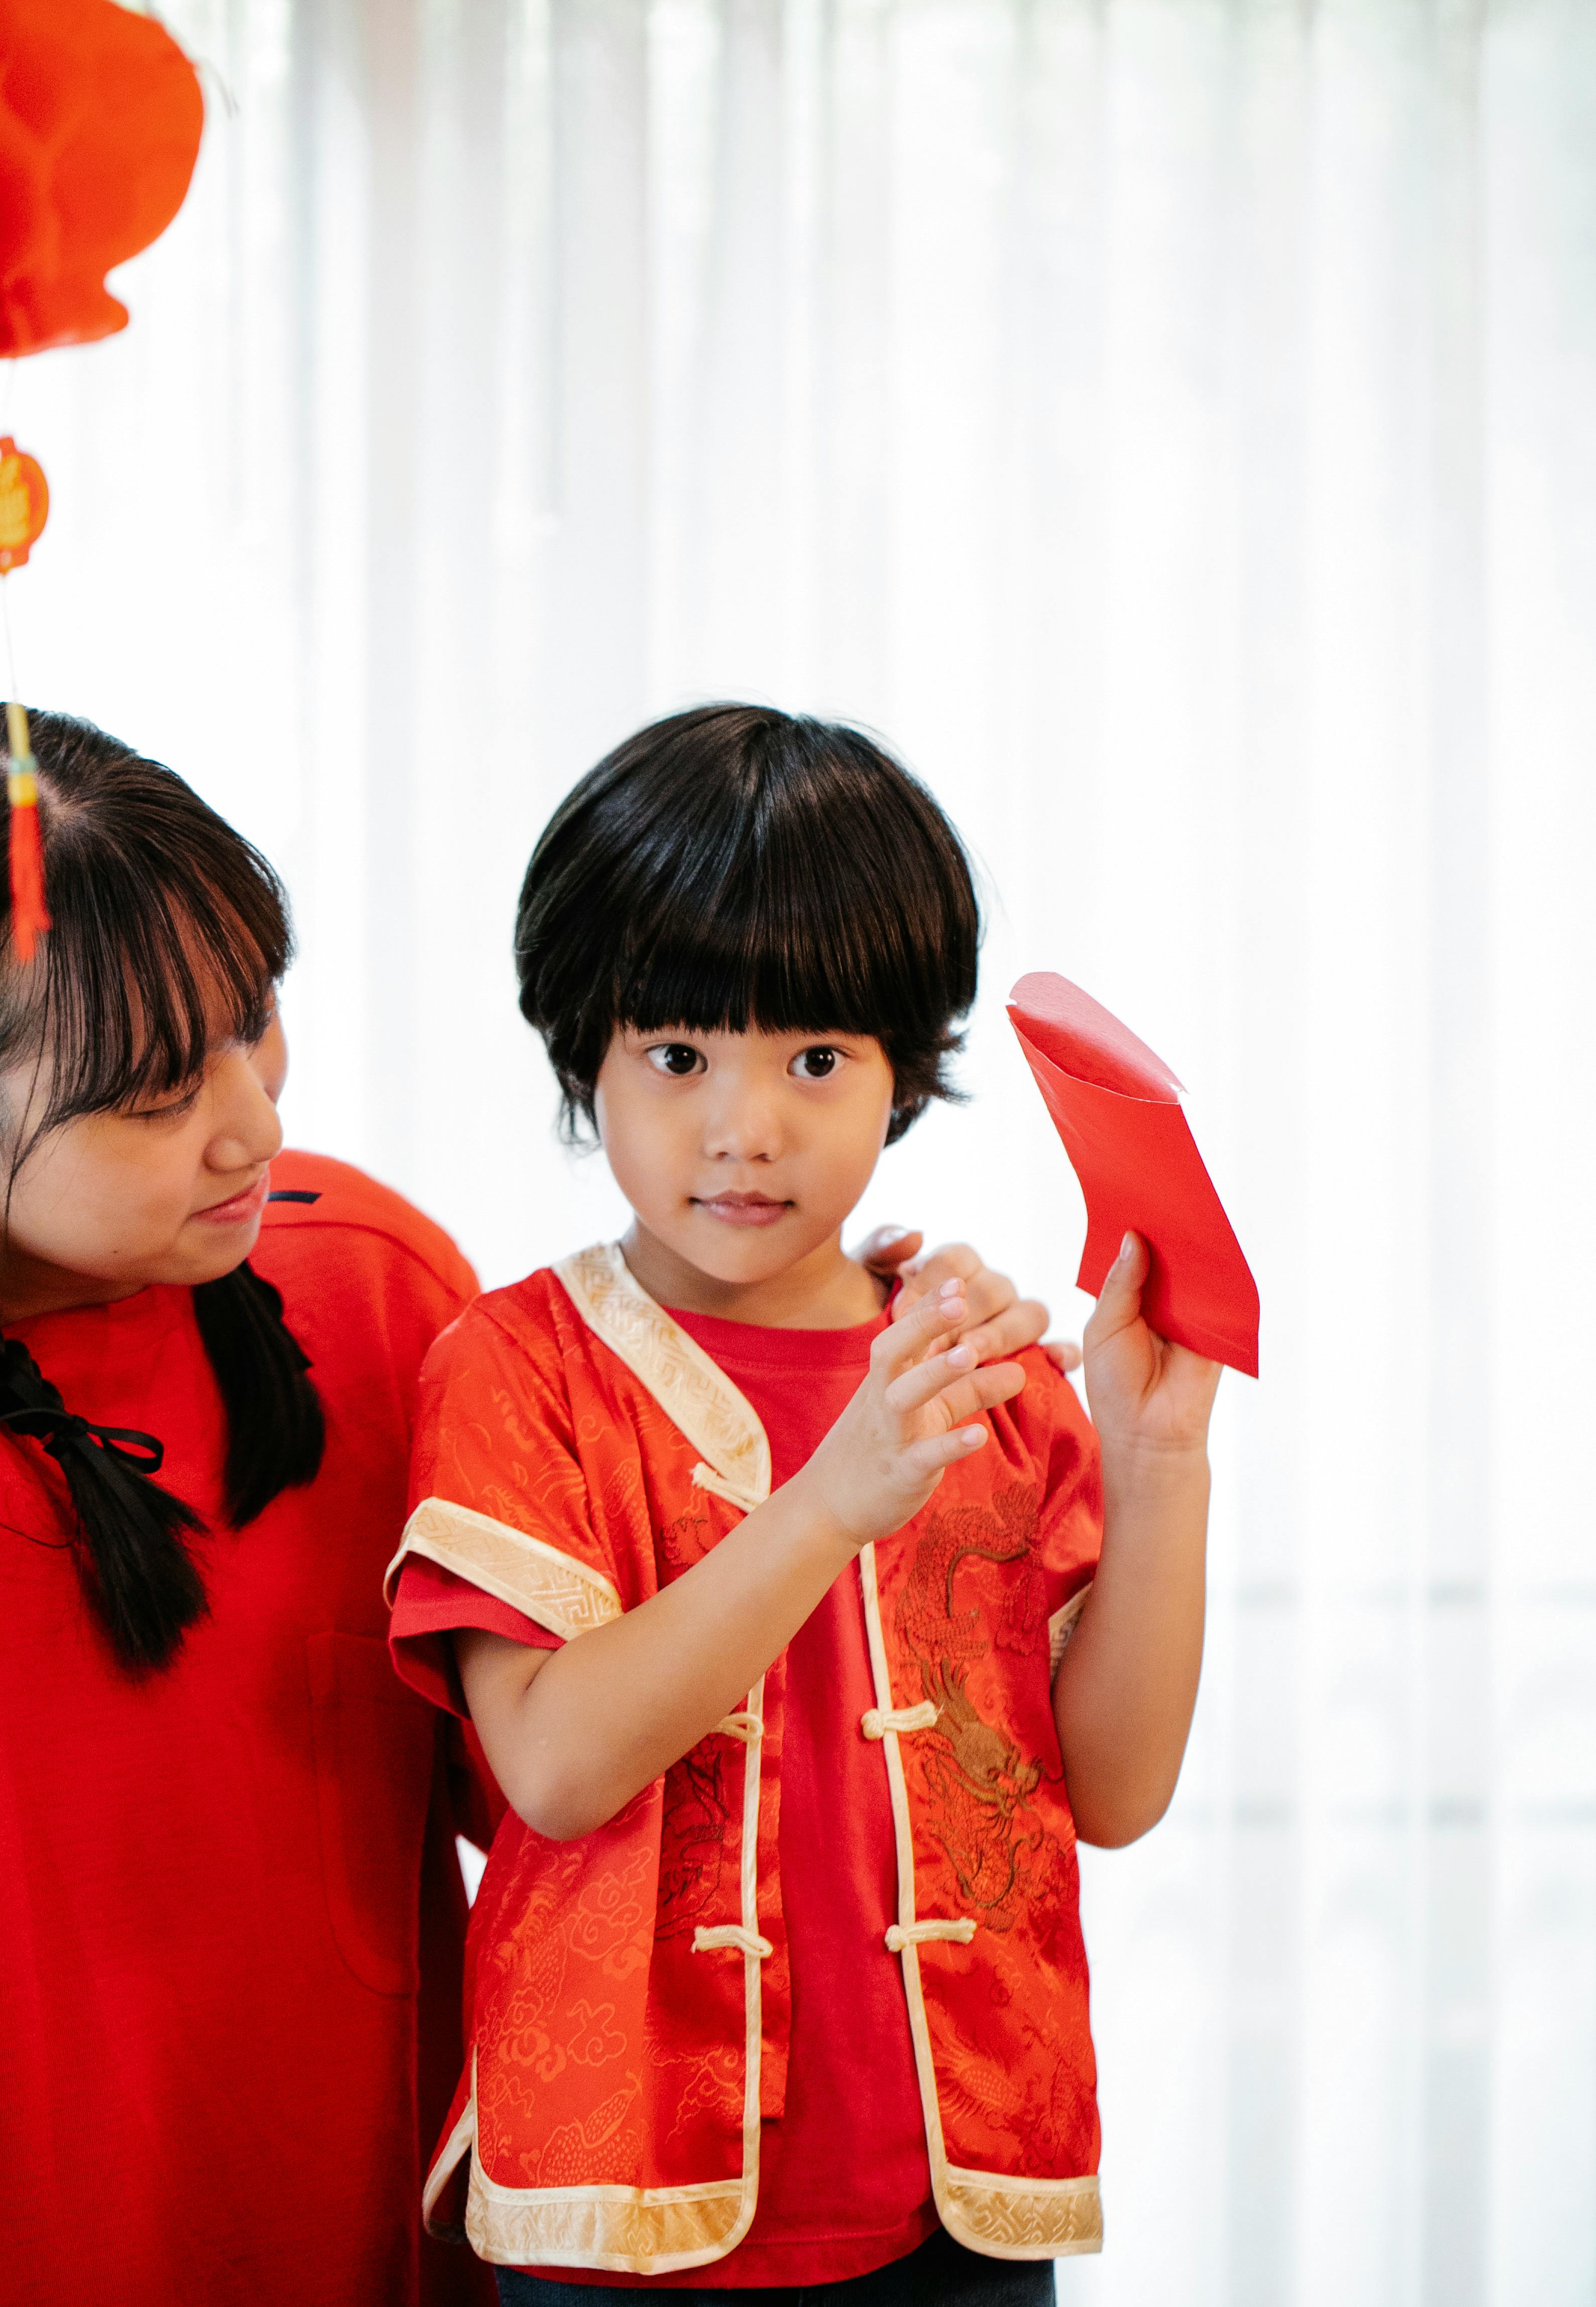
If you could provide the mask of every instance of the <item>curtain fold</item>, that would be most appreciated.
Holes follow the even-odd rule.
[[[509,945],[518,879],[539,825],[574,776],[647,716],[709,695],[759,696],[871,724],[923,773],[971,841],[990,925],[963,1111],[934,1113],[885,1162],[865,1211],[972,1238],[1078,1325],[1079,1199],[1002,1017],[1022,969],[1058,967],[1119,1011],[1193,1084],[1192,1119],[1262,1284],[1265,1376],[1221,1390],[1208,1660],[1192,1751],[1171,1818],[1145,1845],[1085,1863],[1103,2088],[1107,2254],[1062,2269],[1062,2297],[1146,2307],[1583,2307],[1596,2293],[1596,1584],[1583,1443],[1591,1425],[1596,779],[1596,13],[1568,0],[170,0],[167,20],[207,66],[210,116],[193,195],[171,233],[124,276],[125,336],[18,367],[6,422],[50,471],[52,527],[10,597],[24,690],[91,715],[186,774],[287,870],[304,946],[288,992],[294,1136],[369,1164],[450,1224],[495,1282],[619,1224],[614,1188],[552,1140],[553,1086],[516,1011]]]

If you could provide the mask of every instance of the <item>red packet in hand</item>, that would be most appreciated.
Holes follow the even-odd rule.
[[[1179,1100],[1181,1085],[1167,1067],[1114,1016],[1071,982],[1048,972],[1022,977],[1011,993],[1008,1016],[1083,1188],[1089,1227],[1078,1274],[1079,1287],[1097,1295],[1127,1231],[1136,1231],[1148,1244],[1152,1266],[1143,1297],[1144,1317],[1156,1334],[1257,1377],[1260,1300],[1255,1282],[1199,1154]]]

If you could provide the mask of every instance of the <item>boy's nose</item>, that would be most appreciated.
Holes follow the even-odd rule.
[[[780,1152],[780,1123],[769,1100],[746,1093],[725,1101],[709,1117],[705,1136],[705,1152],[712,1158],[740,1161],[774,1160]]]

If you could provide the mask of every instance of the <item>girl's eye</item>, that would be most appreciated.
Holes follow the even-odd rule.
[[[136,1119],[158,1122],[176,1119],[192,1112],[197,1104],[201,1087],[197,1085],[182,1098],[163,1105],[144,1107],[134,1111],[132,1117]]]
[[[657,1070],[674,1078],[683,1078],[700,1069],[704,1062],[701,1052],[688,1044],[669,1043],[653,1046],[647,1052],[648,1061]]]
[[[837,1068],[840,1054],[834,1047],[822,1045],[804,1050],[794,1059],[790,1069],[802,1078],[819,1081],[830,1077]]]

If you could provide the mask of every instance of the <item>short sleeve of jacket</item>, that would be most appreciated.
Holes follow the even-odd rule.
[[[411,1553],[403,1559],[398,1577],[389,1629],[390,1655],[399,1676],[436,1706],[466,1719],[468,1713],[450,1636],[457,1631],[472,1628],[496,1634],[530,1648],[558,1648],[559,1639],[517,1609],[424,1555]]]
[[[424,1366],[412,1466],[411,1510],[400,1560],[413,1554],[432,1560],[564,1641],[621,1613],[621,1567],[610,1559],[592,1500],[570,1395],[570,1376],[559,1342],[537,1316],[537,1299],[520,1304],[511,1292],[479,1299],[436,1342]]]

